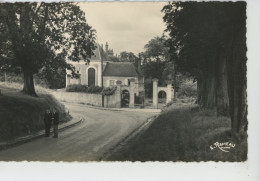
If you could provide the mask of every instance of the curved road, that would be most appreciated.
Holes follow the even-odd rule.
[[[117,111],[101,110],[78,104],[71,104],[65,103],[66,106],[70,111],[73,116],[80,116],[84,118],[84,122],[74,127],[65,130],[59,133],[59,139],[49,138],[41,138],[25,144],[5,150],[0,152],[0,161],[25,161],[23,160],[32,161],[99,161],[103,154],[113,147],[134,130],[140,126],[150,117],[157,114],[153,111],[136,110],[134,111]]]

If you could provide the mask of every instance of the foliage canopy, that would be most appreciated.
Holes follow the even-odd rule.
[[[81,59],[88,61],[93,53],[95,37],[95,32],[90,25],[87,24],[84,13],[75,3],[46,3],[43,2],[39,3],[0,3],[0,69],[7,71],[18,67],[23,71],[24,77],[24,86],[23,91],[28,94],[35,95],[33,79],[33,75],[41,70],[45,75],[56,70],[61,67],[71,70],[75,75],[73,66],[65,62],[65,60],[79,61]]]

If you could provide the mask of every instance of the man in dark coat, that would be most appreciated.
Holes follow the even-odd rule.
[[[53,138],[58,138],[58,129],[59,119],[59,115],[56,109],[53,109],[53,120],[52,118],[53,122],[53,128],[54,134]]]
[[[44,115],[44,119],[45,129],[45,137],[49,137],[50,135],[50,130],[51,126],[52,116],[50,109],[47,109]]]

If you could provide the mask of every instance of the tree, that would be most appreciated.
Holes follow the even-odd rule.
[[[104,55],[104,58],[105,61],[115,62],[119,62],[120,60],[117,56],[109,55],[108,55],[104,53],[103,57]]]
[[[160,37],[155,37],[152,39],[144,46],[146,57],[148,60],[149,61],[169,61],[169,49],[166,45],[166,40],[164,36]]]
[[[132,63],[137,62],[135,61],[139,58],[134,54],[135,53],[129,52],[124,51],[120,53],[119,58],[121,62],[134,62]]]
[[[247,62],[246,51],[247,53],[246,38],[246,2],[240,2],[235,5],[231,7],[227,10],[228,16],[233,23],[226,28],[231,33],[226,37],[228,40],[226,46],[227,48],[225,52],[227,56],[226,59],[228,90],[230,107],[229,112],[231,117],[232,123],[232,130],[236,132],[242,131],[246,131],[248,122],[247,117],[247,77],[246,79],[247,68],[246,64]]]
[[[231,115],[232,125],[232,130],[238,131],[246,125],[246,115],[247,111],[246,100],[246,14],[246,2],[238,2],[234,3],[228,2],[223,3],[217,2],[200,3],[196,2],[172,2],[165,6],[162,11],[165,13],[164,20],[167,25],[167,29],[169,36],[168,42],[170,46],[170,52],[174,52],[178,55],[177,62],[177,66],[190,73],[197,79],[198,91],[198,103],[203,107],[212,108],[216,108],[219,115]]]
[[[177,76],[176,68],[175,63],[174,61],[170,61],[166,63],[165,63],[162,73],[162,80],[167,81],[173,82],[172,83],[172,84],[174,88],[174,100],[176,100],[177,96],[177,94],[176,93],[179,86],[177,80],[176,76]]]
[[[73,71],[73,76],[75,76],[74,67],[66,62],[65,58],[74,61],[78,61],[83,58],[87,62],[93,53],[95,36],[95,31],[86,22],[84,12],[74,3],[45,3],[1,3],[0,6],[0,56],[1,68],[5,70],[17,67],[21,67],[24,77],[24,85],[23,92],[27,94],[36,96],[34,85],[33,76],[35,74],[42,69],[54,71],[60,68],[66,68]]]
[[[144,47],[145,51],[140,53],[139,54],[139,60],[143,63],[142,67],[145,79],[146,79],[145,84],[146,95],[148,95],[148,97],[152,96],[152,81],[151,83],[152,78],[156,78],[159,80],[158,83],[159,85],[163,85],[165,84],[167,80],[172,79],[171,74],[172,76],[172,72],[167,68],[170,68],[165,65],[170,65],[169,50],[168,52],[169,48],[166,45],[166,41],[165,37],[161,36],[163,37],[155,37],[148,42]]]
[[[173,75],[170,69],[173,67],[172,61],[170,59],[169,49],[166,45],[166,41],[165,37],[161,36],[163,37],[155,37],[152,39],[144,46],[145,52],[141,52],[139,55],[139,60],[140,58],[143,62],[143,66],[144,74],[145,78],[155,78],[159,79],[159,84],[164,84],[170,77],[171,81],[174,78],[170,75]],[[170,67],[166,66],[170,64]]]
[[[46,81],[48,85],[48,88],[53,89],[57,89],[64,88],[66,85],[66,69],[62,67],[55,68],[47,67],[42,68],[44,69],[39,70],[39,71],[36,75],[41,79]]]
[[[150,62],[146,64],[143,65],[143,69],[144,77],[147,78],[155,78],[159,79],[159,83],[160,85],[164,83],[163,77],[164,79],[163,72],[164,71],[166,62],[156,61],[154,62]]]

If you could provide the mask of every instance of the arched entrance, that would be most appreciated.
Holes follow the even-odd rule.
[[[88,86],[90,86],[94,85],[95,87],[95,69],[93,68],[89,68],[88,71]]]
[[[158,97],[162,99],[160,100],[159,101],[164,101],[163,100],[165,95],[166,98],[166,100],[165,103],[167,104],[171,101],[174,95],[173,94],[173,90],[172,85],[170,81],[168,83],[167,81],[167,86],[165,87],[158,87],[158,79],[154,78],[156,79],[153,79],[153,106],[156,108],[158,108],[158,101]],[[163,91],[165,93],[159,93]]]
[[[121,94],[121,103],[122,107],[129,107],[129,105],[130,95],[128,90],[123,90]]]
[[[158,103],[161,103],[166,104],[166,92],[162,90],[158,92]]]

